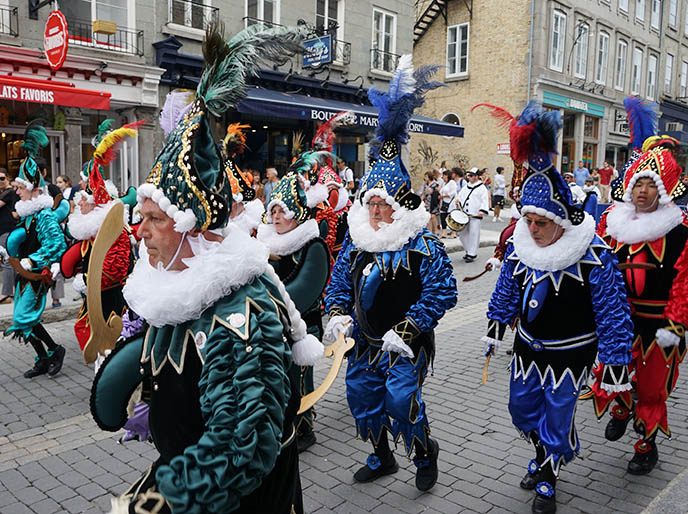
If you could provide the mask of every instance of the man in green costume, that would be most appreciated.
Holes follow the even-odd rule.
[[[308,341],[306,327],[268,261],[267,248],[231,224],[222,236],[231,210],[232,195],[211,130],[208,114],[220,115],[229,103],[221,86],[236,69],[224,63],[249,49],[264,57],[275,52],[278,39],[283,53],[298,46],[299,32],[288,28],[266,29],[254,25],[231,39],[226,50],[211,52],[193,104],[170,135],[147,178],[137,192],[143,220],[138,231],[142,238],[141,255],[123,291],[129,307],[148,323],[143,333],[121,340],[101,366],[92,388],[91,409],[95,420],[104,430],[119,430],[127,420],[126,406],[131,393],[142,381],[150,392],[149,432],[160,456],[123,496],[113,500],[113,513],[268,513],[303,513],[293,421],[300,403],[296,384],[288,378],[293,352]]]

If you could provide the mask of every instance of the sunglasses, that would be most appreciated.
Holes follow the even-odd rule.
[[[2,176],[0,176],[0,180],[6,180],[7,178],[8,177]]]

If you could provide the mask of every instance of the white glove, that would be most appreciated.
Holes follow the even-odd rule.
[[[497,271],[501,268],[502,262],[498,259],[494,257],[492,257],[487,260],[485,267],[489,269],[491,270],[489,271]]]
[[[656,338],[657,342],[660,347],[665,348],[676,346],[680,343],[681,338],[679,336],[664,328],[659,328],[656,332]]]
[[[412,350],[394,330],[388,330],[382,337],[383,342],[382,349],[383,351],[399,353],[403,356],[413,360],[414,354]]]
[[[79,294],[86,295],[87,286],[86,285],[83,276],[83,274],[79,273],[74,278],[72,285],[73,289]]]
[[[502,341],[500,341],[497,339],[486,336],[483,336],[480,340],[484,343],[483,352],[485,356],[489,355],[492,351],[492,348],[494,348],[494,353],[498,352],[501,346]]]
[[[28,271],[31,271],[33,266],[29,258],[23,258],[20,260],[20,264],[22,267],[23,268]]]
[[[351,316],[346,315],[332,316],[329,320],[325,330],[324,335],[336,340],[339,334],[342,333],[346,337],[351,335],[353,327],[353,320]]]
[[[0,261],[2,261],[4,262],[9,260],[9,256],[7,250],[2,246],[0,246]]]
[[[61,271],[60,264],[56,262],[52,264],[50,269],[52,278],[54,281],[60,273]]]

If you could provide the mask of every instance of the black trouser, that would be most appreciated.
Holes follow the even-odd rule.
[[[39,358],[43,358],[47,357],[46,346],[48,351],[54,351],[57,345],[40,322],[33,328],[32,334],[29,339],[29,341]]]

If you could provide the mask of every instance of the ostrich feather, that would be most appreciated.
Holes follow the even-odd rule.
[[[320,126],[317,131],[313,139],[312,144],[312,149],[318,151],[322,150],[331,151],[334,145],[334,141],[335,131],[338,127],[353,124],[355,120],[355,114],[350,111],[343,111],[338,113]]]
[[[146,122],[144,119],[136,122],[128,124],[114,130],[105,136],[100,142],[96,148],[93,155],[98,164],[103,166],[107,166],[116,158],[118,150],[115,146],[126,137],[135,137],[137,133],[138,128]]]
[[[159,120],[160,125],[163,130],[165,138],[174,130],[179,121],[188,110],[194,99],[194,92],[190,90],[180,89],[175,89],[168,94],[166,98],[165,103],[160,113]]]
[[[516,120],[515,119],[514,116],[509,113],[506,109],[487,103],[479,103],[472,107],[470,112],[472,113],[476,108],[481,107],[486,107],[490,109],[490,113],[489,114],[498,120],[498,126],[504,127],[509,125]]]
[[[251,128],[249,124],[234,123],[227,126],[226,135],[223,141],[226,154],[230,157],[236,154],[242,153],[245,147],[246,138],[245,131]]]
[[[23,138],[22,147],[28,156],[34,159],[38,156],[41,148],[47,146],[49,142],[48,136],[42,120],[34,120],[29,124],[25,130]]]
[[[657,129],[657,115],[656,110],[657,104],[653,102],[648,103],[640,98],[634,96],[630,96],[624,99],[624,106],[626,110],[630,133],[630,142],[633,149],[641,149],[645,140],[650,137],[656,135]]]

